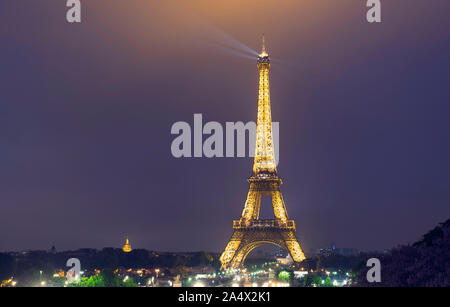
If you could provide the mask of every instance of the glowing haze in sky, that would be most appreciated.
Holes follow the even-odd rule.
[[[47,249],[54,245],[59,250],[89,247],[121,246],[128,235],[133,248],[176,251],[193,250],[222,251],[232,231],[232,220],[240,217],[248,188],[246,180],[252,169],[252,159],[176,159],[171,156],[171,125],[178,120],[193,123],[193,113],[202,113],[205,121],[256,121],[257,99],[257,68],[253,53],[259,51],[261,32],[266,34],[268,52],[272,55],[271,92],[273,121],[280,121],[280,155],[279,174],[284,182],[282,190],[290,218],[296,220],[298,239],[307,251],[334,243],[338,246],[374,250],[416,241],[420,235],[450,217],[450,91],[450,41],[448,37],[450,3],[446,0],[419,1],[411,0],[382,1],[382,24],[367,24],[365,1],[340,0],[268,1],[193,1],[107,0],[83,1],[82,24],[68,24],[65,20],[65,1],[2,0],[0,4],[0,250]],[[269,217],[270,207],[261,209],[263,217]]]

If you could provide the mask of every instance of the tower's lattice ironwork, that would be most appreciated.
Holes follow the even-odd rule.
[[[270,58],[265,48],[264,36],[262,51],[257,60],[257,65],[259,72],[259,86],[256,145],[253,169],[253,174],[248,180],[250,187],[244,207],[241,218],[233,222],[233,233],[220,259],[223,269],[236,268],[242,266],[247,255],[255,248],[264,244],[275,244],[287,250],[296,264],[303,261],[305,257],[296,237],[295,232],[295,224],[293,220],[289,220],[287,212],[280,189],[282,182],[277,173],[273,144],[271,111],[269,85]],[[262,196],[271,196],[275,219],[267,220],[259,219],[260,206]]]

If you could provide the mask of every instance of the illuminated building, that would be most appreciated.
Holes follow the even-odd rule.
[[[276,259],[277,263],[284,265],[287,265],[292,263],[293,261],[290,255],[286,256],[288,257],[277,257]]]
[[[182,284],[180,280],[180,276],[176,276],[173,282],[172,287],[182,287]]]
[[[131,246],[129,242],[129,240],[130,239],[126,238],[126,242],[122,249],[125,252],[131,252],[132,250]]]
[[[271,111],[269,85],[269,79],[270,59],[265,47],[264,36],[262,50],[257,60],[257,65],[259,72],[259,86],[256,145],[252,176],[248,180],[250,186],[248,194],[240,220],[233,221],[233,233],[230,240],[220,258],[223,269],[236,268],[242,266],[248,254],[255,248],[264,244],[274,244],[288,251],[294,262],[298,263],[306,259],[295,235],[295,224],[293,220],[289,220],[287,212],[280,189],[282,182],[277,173],[273,144]],[[259,219],[260,205],[262,196],[271,196],[275,219],[265,220]]]

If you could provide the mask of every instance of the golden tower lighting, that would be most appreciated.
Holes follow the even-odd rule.
[[[269,81],[270,58],[266,50],[264,36],[263,37],[262,52],[258,55],[257,64],[259,72],[259,84],[256,145],[252,176],[248,180],[250,187],[240,220],[233,221],[233,233],[225,249],[220,258],[222,269],[237,268],[242,266],[247,256],[254,248],[266,244],[273,244],[285,249],[289,252],[295,263],[303,261],[305,257],[296,237],[295,232],[295,224],[293,220],[289,220],[287,212],[280,189],[282,182],[277,173],[273,144]],[[262,196],[271,196],[275,219],[263,220],[259,219],[260,206]]]
[[[132,250],[131,246],[129,242],[129,240],[130,239],[126,238],[126,242],[122,249],[125,252],[131,252]]]

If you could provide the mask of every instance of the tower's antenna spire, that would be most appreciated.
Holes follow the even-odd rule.
[[[265,36],[263,32],[262,37],[262,54],[266,53],[265,42]]]
[[[265,40],[265,36],[263,32],[262,37],[262,50],[259,56],[261,58],[268,58],[268,53],[266,51]]]

